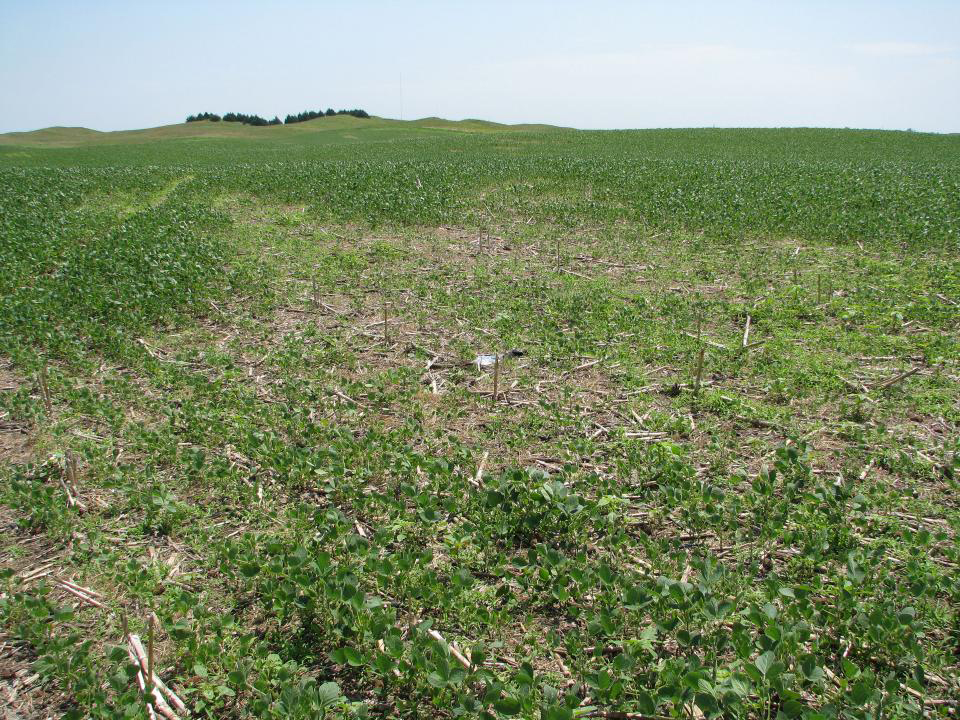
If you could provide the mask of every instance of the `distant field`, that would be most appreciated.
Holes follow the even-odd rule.
[[[413,122],[337,117],[269,129],[205,122],[113,134],[66,127],[0,136],[0,662],[0,678],[28,678],[12,704],[23,716],[148,717],[122,642],[124,622],[146,639],[148,612],[156,612],[155,667],[197,718],[421,717],[523,718],[843,718],[954,717],[960,697],[960,487],[960,136],[845,130],[662,130],[601,132],[428,119]]]
[[[378,118],[360,119],[349,116],[335,116],[290,125],[255,127],[236,122],[222,122],[200,121],[140,130],[100,132],[78,127],[56,127],[28,132],[0,134],[0,145],[29,145],[37,147],[77,147],[122,144],[140,144],[171,140],[223,138],[252,141],[258,144],[284,143],[300,145],[313,142],[325,142],[348,139],[358,130],[364,137],[387,136],[399,132],[399,137],[409,138],[416,131],[438,131],[470,133],[551,131],[561,129],[545,125],[506,125],[480,120],[449,121],[439,118],[428,118],[412,121],[401,121]]]

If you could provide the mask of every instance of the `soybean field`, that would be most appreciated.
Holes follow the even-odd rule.
[[[14,718],[418,718],[867,720],[957,717],[960,687],[960,135],[816,129],[592,131],[434,119],[409,122],[338,117],[265,129],[203,122],[116,134],[66,128],[0,136],[0,688]]]

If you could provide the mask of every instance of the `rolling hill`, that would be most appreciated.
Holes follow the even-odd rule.
[[[287,125],[255,127],[238,123],[202,121],[161,126],[152,128],[104,132],[81,127],[52,127],[31,131],[0,134],[0,144],[55,147],[77,147],[95,145],[124,144],[202,138],[232,138],[239,139],[302,140],[305,136],[317,133],[350,133],[375,131],[380,134],[392,130],[438,130],[465,133],[485,133],[519,131],[545,131],[562,129],[553,126],[538,124],[509,125],[474,119],[455,121],[432,117],[409,121],[396,120],[377,117],[363,119],[343,115]]]

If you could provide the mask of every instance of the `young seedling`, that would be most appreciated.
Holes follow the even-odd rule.
[[[821,303],[822,293],[822,274],[818,273],[817,278],[817,303],[818,307]]]

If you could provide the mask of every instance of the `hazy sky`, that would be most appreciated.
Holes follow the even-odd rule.
[[[692,1],[634,2],[606,0],[498,1],[293,1],[195,0],[191,2],[0,0],[0,132],[68,124],[107,130],[167,125],[199,111],[256,113],[267,117],[316,108],[361,107],[378,116],[412,118],[434,115],[455,119],[474,117],[506,122],[542,122],[586,128],[724,126],[839,126],[960,132],[960,0],[866,1]]]

